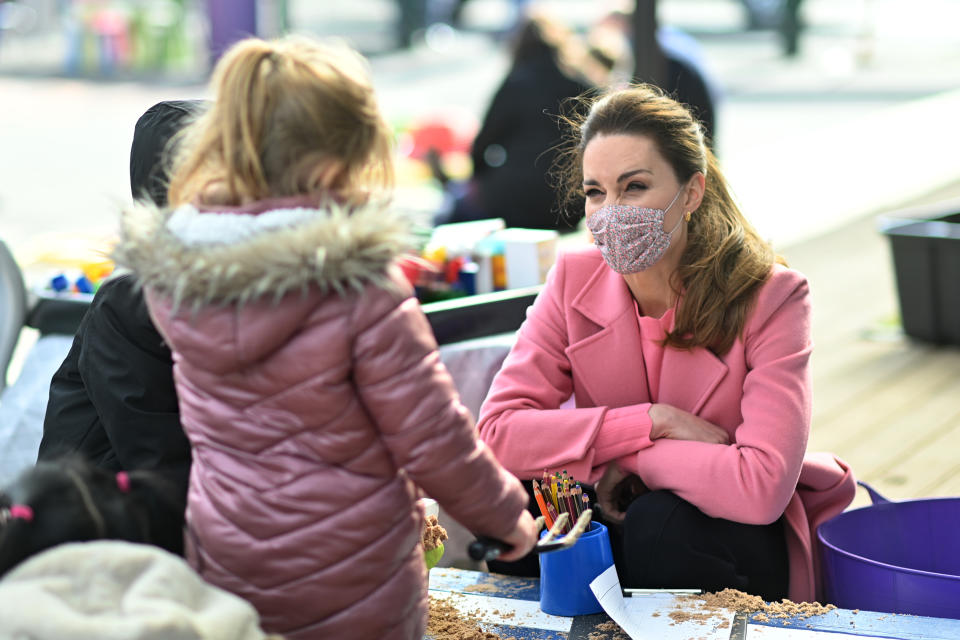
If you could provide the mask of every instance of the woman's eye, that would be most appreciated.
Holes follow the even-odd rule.
[[[598,196],[603,194],[599,189],[593,188],[589,188],[585,190],[585,196],[588,198],[592,198]]]
[[[627,190],[645,190],[648,188],[645,184],[637,182],[632,182],[627,185]]]

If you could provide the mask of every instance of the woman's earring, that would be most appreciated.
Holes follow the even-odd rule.
[[[690,221],[692,214],[692,212],[688,211],[685,214],[685,219],[688,223]]]

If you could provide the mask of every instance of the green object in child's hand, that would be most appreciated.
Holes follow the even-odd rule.
[[[433,549],[425,552],[425,557],[427,569],[428,571],[436,565],[442,557],[444,553],[444,546],[442,543]]]

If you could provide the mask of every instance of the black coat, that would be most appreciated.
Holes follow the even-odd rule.
[[[566,100],[578,96],[587,90],[587,85],[567,75],[556,63],[552,52],[545,50],[542,54],[519,62],[514,65],[492,99],[471,151],[473,166],[472,186],[478,207],[489,217],[503,217],[508,227],[518,227],[572,230],[583,215],[582,206],[574,206],[571,220],[560,217],[557,210],[557,188],[550,183],[548,175],[557,153],[555,147],[562,141],[563,131],[558,121]]]
[[[77,332],[68,355],[52,379],[39,454],[39,460],[52,459],[66,453],[80,453],[98,466],[111,471],[147,469],[160,473],[172,482],[185,501],[191,457],[190,445],[181,427],[172,371],[171,353],[150,320],[142,294],[131,276],[120,276],[104,283],[99,289]]]

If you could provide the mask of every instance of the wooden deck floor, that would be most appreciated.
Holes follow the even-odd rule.
[[[903,336],[899,326],[899,310],[889,240],[877,230],[876,217],[872,216],[800,244],[779,249],[791,266],[805,273],[810,280],[814,309],[814,354],[812,358],[814,385],[814,409],[810,451],[832,451],[851,464],[857,476],[891,499],[960,495],[960,348],[929,345]],[[906,207],[960,197],[960,183],[905,205]],[[854,506],[870,504],[865,492],[860,491]]]

